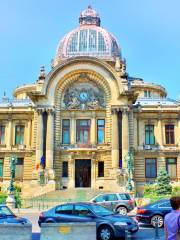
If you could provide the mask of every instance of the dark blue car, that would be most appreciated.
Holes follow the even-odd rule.
[[[147,224],[151,224],[154,228],[157,221],[159,229],[160,228],[163,227],[164,223],[164,218],[167,213],[171,212],[172,208],[171,207],[170,202],[168,199],[164,199],[144,206],[138,208],[137,211],[136,217],[137,221],[143,223]]]
[[[25,218],[18,217],[5,205],[0,205],[0,224],[12,223],[23,224],[30,223],[30,221]]]
[[[123,216],[115,213],[111,211],[104,207],[94,203],[69,203],[67,204],[63,204],[55,207],[47,211],[40,214],[38,223],[39,223],[40,227],[42,223],[54,223],[77,222],[96,222],[97,232],[97,236],[99,240],[111,240],[115,237],[124,237],[125,233],[125,227],[129,231],[133,233],[139,230],[138,224],[135,220],[127,216]]]

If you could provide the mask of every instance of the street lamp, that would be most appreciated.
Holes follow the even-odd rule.
[[[127,167],[128,179],[127,186],[127,190],[130,192],[133,190],[132,181],[134,166],[133,161],[134,159],[132,150],[130,150],[127,155],[126,157]]]
[[[14,208],[15,206],[15,202],[14,193],[15,189],[14,184],[15,174],[17,159],[16,155],[12,155],[10,158],[10,184],[8,188],[7,187],[8,192],[8,196],[6,200],[6,204],[11,207]]]

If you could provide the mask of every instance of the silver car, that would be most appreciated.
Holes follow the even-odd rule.
[[[135,201],[131,199],[131,196],[127,193],[108,193],[106,194],[101,194],[97,196],[90,200],[92,201],[90,202],[94,202],[104,206],[115,212],[116,212],[122,215],[127,215],[128,212],[132,211],[135,207]]]

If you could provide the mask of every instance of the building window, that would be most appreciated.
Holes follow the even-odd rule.
[[[145,90],[144,93],[144,97],[147,98],[151,98],[152,96],[151,91],[147,90]]]
[[[97,122],[97,140],[98,144],[104,143],[105,141],[105,120],[103,119],[98,119]]]
[[[5,126],[0,126],[0,145],[4,145],[5,143]]]
[[[168,175],[169,173],[170,178],[176,178],[177,176],[177,159],[175,158],[167,158],[166,161],[166,168]]]
[[[78,143],[85,144],[89,143],[90,139],[90,120],[77,120],[77,124],[76,139]]]
[[[62,164],[62,177],[68,177],[68,162],[66,161],[65,160]]]
[[[104,163],[105,162],[102,161],[98,162],[98,177],[104,177]]]
[[[23,178],[23,173],[24,163],[24,159],[22,158],[17,158],[16,166],[15,175],[15,179],[17,179],[22,180]]]
[[[0,159],[0,178],[4,177],[3,176],[3,171],[4,159]]]
[[[174,138],[174,125],[172,124],[167,124],[169,125],[165,125],[165,130],[166,144],[174,144],[175,143]]]
[[[154,145],[155,143],[154,129],[154,125],[146,125],[145,128],[145,144],[148,145]]]
[[[24,143],[24,126],[22,125],[17,125],[15,128],[15,145],[23,145]]]
[[[145,159],[145,174],[146,178],[156,178],[157,176],[157,160],[155,159]]]
[[[62,143],[65,144],[69,144],[70,142],[70,120],[68,119],[63,119],[62,124]]]

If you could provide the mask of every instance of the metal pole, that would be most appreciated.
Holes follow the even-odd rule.
[[[156,240],[160,239],[159,234],[158,220],[156,220],[155,223],[155,240]]]

